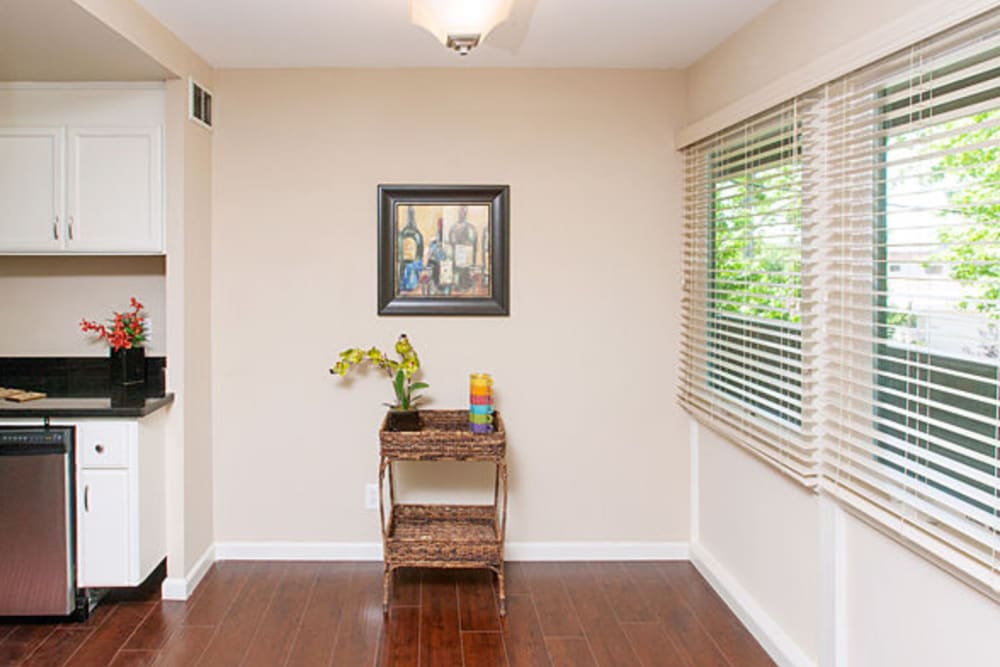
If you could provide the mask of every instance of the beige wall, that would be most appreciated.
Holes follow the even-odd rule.
[[[467,71],[455,70],[384,70],[220,71],[217,78],[218,124],[215,139],[213,238],[215,493],[217,541],[376,542],[377,514],[363,509],[363,485],[377,479],[377,426],[392,392],[387,382],[372,375],[347,384],[327,374],[338,350],[354,345],[390,346],[400,331],[409,334],[421,355],[435,408],[465,406],[469,371],[492,371],[510,434],[512,487],[509,540],[682,541],[687,539],[688,485],[686,422],[672,400],[679,334],[680,166],[671,139],[682,119],[681,79],[676,73],[645,71]],[[503,318],[381,318],[376,315],[376,185],[382,183],[502,183],[511,185],[511,316]],[[452,468],[439,477],[461,488],[483,478]],[[411,487],[426,486],[427,475],[410,470]]]
[[[821,499],[803,491],[769,467],[703,428],[694,442],[698,458],[696,539],[718,566],[728,573],[757,609],[776,623],[796,656],[819,665],[936,667],[943,664],[977,666],[996,665],[996,628],[1000,627],[1000,607],[958,580],[842,510],[831,506],[833,518],[823,512]],[[873,35],[906,40],[902,26],[925,35],[948,27],[945,20],[926,22],[925,17],[985,4],[960,0],[951,3],[883,1],[783,0],[687,70],[688,122],[698,124],[728,105],[747,109],[747,100],[777,82],[794,82],[803,69],[818,72],[830,66],[829,53],[852,54],[842,46],[867,42],[871,48]],[[844,613],[838,614],[834,591],[839,593]],[[833,662],[838,645],[842,662]],[[841,532],[832,528],[836,521],[844,525]]]
[[[824,665],[823,639],[838,636],[847,665],[854,667],[963,665],[969,667],[988,667],[996,664],[996,628],[1000,627],[1000,606],[921,557],[846,512],[835,509],[845,529],[835,538],[831,523],[823,520],[819,496],[808,492],[747,453],[704,428],[698,428],[698,542],[813,664]],[[828,626],[833,601],[823,594],[832,570],[822,564],[840,561],[844,578],[836,583],[844,604],[842,623]]]
[[[847,664],[853,667],[883,667],[887,665],[927,666],[958,665],[965,667],[992,667],[998,664],[997,631],[1000,626],[1000,605],[954,579],[947,573],[856,519],[847,516],[845,535],[847,558],[846,568]]]
[[[742,98],[855,39],[865,31],[864,26],[877,27],[925,4],[938,4],[939,0],[796,0],[780,0],[719,46],[708,53],[687,70],[688,82],[687,100],[689,120],[698,120]]]
[[[108,346],[80,332],[79,323],[82,318],[104,321],[110,317],[110,312],[128,310],[129,297],[135,296],[145,304],[152,328],[147,354],[161,356],[166,353],[164,271],[164,259],[160,257],[0,257],[0,308],[4,324],[0,329],[0,356],[105,356]]]
[[[212,367],[213,314],[211,306],[211,282],[212,134],[204,128],[187,121],[185,116],[184,228],[183,245],[184,266],[182,291],[183,297],[183,324],[186,404],[184,437],[185,447],[184,470],[185,502],[185,563],[190,569],[214,542],[212,423],[213,416]],[[185,84],[184,102],[186,110],[187,97]]]
[[[728,442],[708,429],[698,428],[698,449],[699,541],[761,605],[810,658],[818,660],[821,630],[819,614],[821,599],[819,504],[817,496],[756,460],[752,455]]]

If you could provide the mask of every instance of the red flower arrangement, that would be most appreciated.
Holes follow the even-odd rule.
[[[106,340],[113,350],[130,349],[141,346],[147,341],[145,326],[146,315],[143,310],[144,306],[133,296],[130,302],[131,312],[113,312],[114,317],[109,322],[108,326],[84,319],[79,323],[83,332],[97,334],[98,338]]]

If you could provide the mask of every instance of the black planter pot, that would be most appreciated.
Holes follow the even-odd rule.
[[[142,405],[146,399],[146,388],[145,384],[146,376],[145,349],[141,347],[128,349],[110,350],[110,396],[112,406],[123,407]]]
[[[387,428],[391,431],[420,431],[420,420],[418,410],[389,410],[387,420]]]

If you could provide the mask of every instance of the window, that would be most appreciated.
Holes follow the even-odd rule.
[[[822,268],[830,273],[828,294],[834,305],[820,359],[836,360],[825,372],[828,388],[823,401],[834,408],[823,447],[828,492],[940,562],[948,563],[982,589],[1000,597],[1000,407],[996,328],[1000,306],[1000,90],[1000,14],[994,13],[824,86],[824,164],[817,190],[832,203],[829,218],[815,220],[829,246]]]
[[[889,101],[880,110],[883,148],[874,174],[882,195],[877,200],[880,244],[877,248],[876,280],[881,284],[876,313],[878,328],[876,413],[886,465],[964,503],[958,506],[965,517],[995,525],[1000,512],[989,477],[997,474],[996,410],[1000,268],[1000,141],[1000,82],[999,49],[982,52],[975,45],[968,56],[961,47],[951,54],[950,64],[937,70],[909,73],[907,80],[887,86],[881,95]],[[898,277],[884,278],[885,263],[908,267]]]
[[[805,484],[811,485],[1000,600],[1000,11],[995,11],[812,91],[772,111],[686,149],[685,319],[681,403],[701,422],[724,433]]]
[[[735,144],[712,152],[710,156],[710,182],[712,203],[710,225],[708,352],[709,386],[758,415],[801,427],[801,166],[798,153],[798,132],[794,116],[789,114],[759,128],[749,128]]]
[[[685,381],[682,400],[714,427],[738,436],[742,443],[807,484],[815,474],[813,453],[803,433],[802,333],[801,320],[802,272],[801,232],[802,216],[802,172],[799,109],[793,103],[724,133],[688,156],[689,189],[686,206],[689,232],[686,253],[686,276],[689,283],[687,317],[690,344],[682,372]]]

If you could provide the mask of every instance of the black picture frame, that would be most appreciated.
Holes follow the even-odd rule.
[[[383,184],[378,186],[378,315],[384,316],[509,316],[509,185],[405,185]],[[398,214],[401,206],[488,206],[489,258],[487,262],[485,250],[481,251],[484,265],[488,263],[489,271],[482,267],[490,286],[488,296],[479,297],[440,295],[425,296],[401,293],[397,284],[397,263],[400,259]]]

